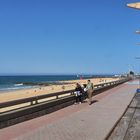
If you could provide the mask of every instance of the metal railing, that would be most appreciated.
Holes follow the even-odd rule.
[[[26,98],[14,100],[0,103],[0,110],[0,114],[4,112],[9,111],[23,107],[30,106],[31,106],[42,103],[42,102],[46,102],[55,100],[59,99],[59,100],[63,98],[74,96],[75,96],[74,94],[74,90],[68,90],[66,91],[58,92],[54,93],[50,93],[48,94],[42,95]],[[107,88],[121,84],[130,80],[131,79],[126,78],[124,79],[119,80],[106,83],[98,84],[99,85],[94,85],[94,92],[101,90],[105,90],[103,89]],[[19,106],[23,104],[24,104],[23,106]],[[2,108],[3,111],[1,111]],[[15,106],[17,107],[14,107]],[[5,109],[6,108],[8,109]]]

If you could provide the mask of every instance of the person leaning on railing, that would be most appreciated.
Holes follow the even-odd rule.
[[[83,95],[82,93],[83,99],[87,99],[88,98],[86,86],[87,86],[87,84],[83,84]]]
[[[83,90],[80,84],[78,83],[76,83],[75,93],[74,91],[76,98],[76,103],[80,103],[81,105],[82,101],[82,96]]]

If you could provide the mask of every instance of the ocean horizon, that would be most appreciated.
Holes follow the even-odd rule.
[[[99,74],[101,75],[6,75],[8,76],[3,75],[3,77],[1,74],[0,79],[0,91],[8,91],[22,89],[26,89],[36,87],[37,85],[34,86],[30,85],[24,85],[24,83],[51,83],[60,81],[75,80],[80,79],[82,76],[82,79],[94,78],[99,77],[110,77],[115,76],[111,74],[106,75],[102,74],[103,75]]]

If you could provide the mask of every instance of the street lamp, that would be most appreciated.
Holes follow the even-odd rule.
[[[140,30],[137,30],[136,33],[139,34],[140,34]]]
[[[140,72],[139,72],[138,76],[139,82],[139,86],[137,90],[138,93],[140,93]],[[140,57],[135,57],[135,59],[140,60]],[[139,69],[140,71],[140,66],[139,65]]]
[[[135,57],[135,59],[140,59],[140,57]]]
[[[128,7],[133,8],[140,10],[140,2],[135,2],[137,3],[133,3],[127,4]]]
[[[136,30],[135,32],[136,34],[140,34],[140,30]],[[140,42],[139,44],[136,45],[139,46],[140,46]]]
[[[140,2],[135,2],[137,3],[133,3],[127,4],[128,7],[133,8],[140,10]],[[137,90],[137,93],[140,93],[140,72],[138,77],[139,79],[139,86]],[[138,34],[140,34],[140,31],[138,30],[135,32]],[[140,57],[139,57],[134,58],[140,60]],[[139,67],[139,69],[140,69],[140,68]]]

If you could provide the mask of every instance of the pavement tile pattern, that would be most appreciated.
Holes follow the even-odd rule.
[[[136,89],[138,85],[127,83],[124,84],[104,92],[100,94],[93,97],[93,100],[98,100],[90,106],[89,107],[88,103],[83,103],[79,105],[73,105],[50,114],[19,124],[0,130],[0,140],[104,140],[104,139],[113,127],[123,114],[127,107],[130,103],[135,94]]]

